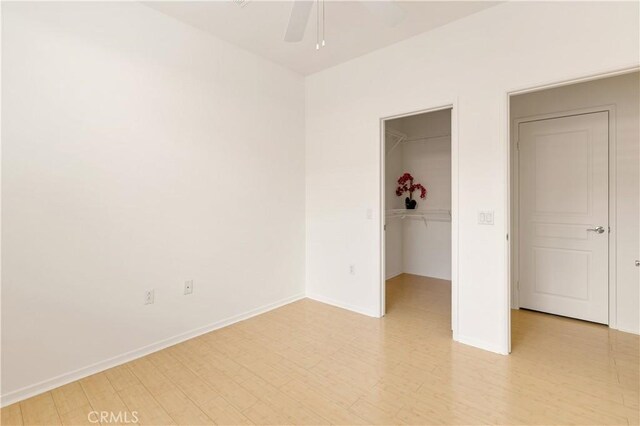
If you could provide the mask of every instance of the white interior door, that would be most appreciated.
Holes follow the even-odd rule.
[[[520,237],[519,258],[520,265],[519,288],[520,307],[601,323],[608,324],[608,117],[608,112],[593,113],[519,123],[519,233]]]

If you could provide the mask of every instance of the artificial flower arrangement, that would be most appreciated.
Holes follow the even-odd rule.
[[[413,192],[420,189],[420,198],[425,199],[427,194],[427,190],[422,184],[418,183],[414,184],[414,180],[413,176],[409,173],[405,172],[397,181],[398,185],[396,192],[396,196],[402,196],[404,192],[409,192],[409,196],[405,198],[405,203],[406,209],[415,209],[417,205],[417,201],[413,199]]]

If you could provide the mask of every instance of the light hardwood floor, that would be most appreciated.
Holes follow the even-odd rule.
[[[136,413],[141,424],[421,424],[639,424],[639,336],[613,331],[604,326],[526,311],[513,311],[513,352],[510,357],[498,355],[452,342],[450,330],[450,284],[446,281],[403,275],[387,282],[388,315],[380,321],[307,299],[208,334],[2,409],[2,424],[88,424],[87,415],[91,410]]]

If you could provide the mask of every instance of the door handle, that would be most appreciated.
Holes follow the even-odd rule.
[[[599,226],[595,228],[587,228],[587,231],[591,231],[600,234],[604,233],[605,230],[603,226]]]
[[[640,260],[635,260],[635,265],[636,267],[640,267]]]

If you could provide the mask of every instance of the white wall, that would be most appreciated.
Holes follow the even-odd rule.
[[[416,196],[417,210],[451,210],[451,110],[442,110],[388,121],[386,126],[392,126],[406,135],[409,140],[425,137],[433,139],[401,143],[386,159],[386,174],[386,179],[395,182],[402,173],[409,172],[415,177],[417,183],[422,183],[428,190],[427,198],[423,200]],[[389,242],[393,243],[399,238],[394,234],[399,233],[402,246],[400,253],[401,272],[447,280],[451,280],[451,222],[431,221],[426,225],[421,219],[413,219],[400,220],[396,219],[387,220],[386,247],[387,265],[398,256],[393,246]],[[390,205],[388,198],[393,197],[392,208],[404,208],[404,195],[398,198],[395,194],[396,183],[392,188],[387,188],[387,205]],[[398,171],[396,157],[401,157]],[[391,276],[387,270],[387,277]]]
[[[81,376],[249,314],[304,295],[304,78],[136,3],[4,3],[2,18],[2,155],[2,386],[3,404]],[[155,287],[155,305],[143,305],[143,291]],[[183,283],[193,278],[194,294],[183,296]]]
[[[454,218],[454,235],[458,235],[458,272],[454,258],[453,280],[458,286],[458,316],[454,320],[454,339],[501,353],[508,352],[509,326],[507,218],[507,92],[530,87],[638,65],[640,48],[639,43],[638,2],[513,2],[500,5],[308,77],[306,81],[306,168],[307,290],[309,295],[372,315],[380,313],[380,253],[379,210],[380,118],[453,103],[457,136],[452,139],[456,177],[453,182],[459,216]],[[477,225],[477,210],[495,210],[495,226]],[[367,221],[366,208],[377,209],[373,219]],[[349,275],[348,263],[356,263],[356,275]]]
[[[519,118],[552,113],[576,111],[580,109],[613,105],[615,109],[614,121],[610,124],[615,127],[615,176],[612,191],[615,195],[614,213],[615,224],[612,228],[612,235],[615,239],[616,267],[616,294],[617,316],[613,319],[615,328],[636,333],[640,332],[640,296],[639,269],[633,264],[639,255],[640,239],[640,202],[639,198],[640,158],[640,76],[638,72],[624,75],[515,96],[511,99],[511,113],[512,123]],[[512,224],[516,218],[517,194],[512,199]],[[517,264],[514,264],[512,283],[517,281]],[[516,160],[516,151],[512,149],[512,162]],[[511,258],[517,263],[515,250]],[[512,145],[515,139],[515,132],[512,132]],[[515,239],[512,249],[518,247]],[[515,288],[512,294],[516,295]]]

